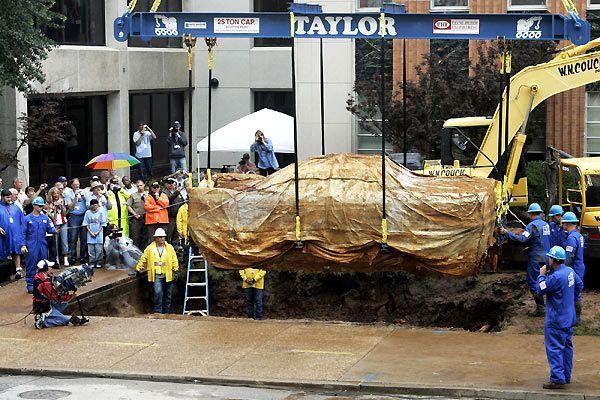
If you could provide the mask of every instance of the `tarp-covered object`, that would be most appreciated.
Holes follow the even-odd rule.
[[[381,251],[381,157],[351,154],[337,154],[307,159],[299,164],[299,182],[302,249],[295,249],[295,228],[294,171],[291,165],[243,190],[193,188],[190,193],[189,224],[191,235],[212,265],[233,270],[255,265],[267,269],[317,271],[393,271],[404,270],[417,273],[436,273],[458,276],[476,275],[492,243],[495,220],[495,205],[492,179],[469,177],[444,178],[419,176],[387,159],[387,214],[389,251]]]

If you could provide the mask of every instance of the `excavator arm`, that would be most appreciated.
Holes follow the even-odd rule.
[[[600,46],[600,37],[582,46],[570,46],[564,49],[552,60],[546,63],[528,67],[513,76],[510,83],[511,87],[509,102],[509,125],[505,130],[505,134],[508,135],[507,142],[511,142],[519,132],[524,133],[524,125],[531,111],[549,97],[600,80],[600,51],[585,53],[590,50]],[[480,176],[489,176],[492,171],[502,154],[498,152],[499,134],[500,119],[498,106],[495,112],[473,165]],[[506,90],[503,96],[503,103],[506,104]],[[514,182],[504,182],[512,185]],[[515,154],[516,158],[521,154]]]

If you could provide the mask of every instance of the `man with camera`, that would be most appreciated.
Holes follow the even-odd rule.
[[[172,175],[179,169],[186,169],[185,147],[188,145],[188,139],[185,133],[181,129],[181,125],[177,120],[169,130],[169,136],[167,139],[167,143],[169,147],[170,170]]]
[[[274,173],[279,167],[279,165],[275,155],[273,145],[270,139],[266,138],[261,130],[255,132],[255,142],[251,145],[250,150],[252,152],[257,152],[259,158],[258,167],[261,175],[266,176]]]
[[[141,179],[145,180],[152,177],[152,151],[151,142],[157,138],[156,134],[143,122],[138,123],[138,130],[133,133],[133,141],[136,147],[136,158],[140,161],[139,168]]]
[[[75,297],[75,293],[65,292],[59,292],[55,287],[53,283],[54,278],[48,268],[54,264],[44,259],[38,262],[37,267],[37,272],[34,277],[33,290],[33,313],[35,317],[34,327],[37,329],[49,328],[59,326],[65,326],[71,324],[75,326],[80,326],[90,321],[86,318],[73,315],[69,318],[63,314],[67,306],[69,301]]]

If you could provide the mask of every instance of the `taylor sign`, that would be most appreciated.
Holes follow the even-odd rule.
[[[365,16],[360,18],[352,16],[327,16],[323,17],[317,16],[296,16],[295,34],[300,36],[321,35],[328,35],[335,36],[339,35],[348,36],[371,36],[380,34],[380,19],[370,16]],[[394,18],[390,17],[385,17],[385,34],[395,36],[397,35]]]

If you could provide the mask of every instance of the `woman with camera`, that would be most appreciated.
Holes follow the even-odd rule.
[[[47,197],[46,209],[48,217],[50,218],[54,225],[56,230],[55,234],[49,237],[48,243],[49,253],[49,260],[54,262],[59,263],[59,251],[63,258],[63,266],[69,266],[69,262],[68,258],[69,252],[68,242],[67,215],[67,208],[65,204],[65,201],[59,188],[54,187],[49,190]]]

